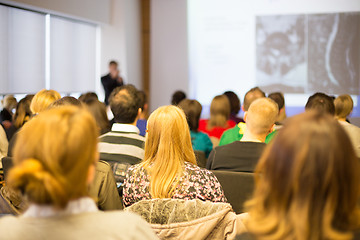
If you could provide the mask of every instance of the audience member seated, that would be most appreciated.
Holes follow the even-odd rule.
[[[88,101],[90,101],[94,99],[96,100],[100,100],[98,99],[98,95],[94,92],[86,92],[86,93],[79,95],[81,96],[77,99],[80,101],[84,103]]]
[[[242,122],[241,122],[234,127],[225,131],[221,137],[219,144],[219,146],[225,145],[237,141],[241,140],[246,128],[246,124]],[[242,109],[245,113],[249,108],[252,102],[259,98],[265,97],[265,94],[260,88],[256,87],[251,89],[245,94]],[[276,133],[276,131],[271,132],[266,138],[265,143],[269,143]]]
[[[144,146],[145,138],[139,134],[140,132],[136,125],[138,119],[141,112],[138,91],[133,85],[126,85],[116,88],[111,94],[109,100],[111,109],[113,113],[115,122],[112,127],[111,131],[101,136],[99,145],[100,159],[110,163],[114,171],[117,182],[121,185],[123,182],[127,168],[135,164],[140,163],[144,156]]]
[[[230,104],[231,111],[230,112],[230,119],[238,124],[239,122],[243,122],[245,121],[241,118],[237,116],[240,110],[241,106],[240,100],[236,94],[232,91],[227,91],[223,93],[225,94],[224,95],[228,97]]]
[[[49,105],[55,101],[60,99],[62,97],[61,96],[57,91],[53,90],[48,90],[44,89],[36,93],[31,102],[30,108],[32,112],[33,115],[36,115],[45,110],[49,107]]]
[[[148,105],[146,93],[143,91],[138,91],[139,96],[140,100],[140,107],[142,111],[137,122],[137,127],[138,127],[140,131],[140,135],[145,137],[146,132],[146,128],[148,115]]]
[[[233,120],[229,120],[230,112],[230,103],[228,99],[225,95],[219,95],[214,97],[211,103],[210,108],[210,117],[208,120],[202,119],[199,123],[199,131],[207,133],[212,140],[214,146],[217,146],[220,138],[224,131],[235,126],[236,124]]]
[[[15,113],[13,117],[13,123],[10,128],[6,129],[6,133],[8,141],[10,142],[12,138],[19,129],[31,118],[32,114],[30,107],[31,102],[34,95],[27,95],[27,96],[20,100],[18,104],[17,105]],[[10,145],[9,147],[9,152],[10,150]]]
[[[272,100],[268,98],[261,98],[254,101],[250,106],[247,112],[245,113],[244,118],[246,122],[246,129],[240,141],[236,141],[227,145],[216,147],[211,153],[208,160],[206,168],[212,170],[221,170],[241,172],[253,172],[266,144],[264,143],[267,135],[272,132],[276,120],[278,116],[278,105]]]
[[[184,100],[180,102],[178,106],[183,110],[186,116],[187,120],[190,130],[191,141],[193,149],[196,150],[201,151],[205,153],[205,156],[207,159],[210,153],[213,148],[213,145],[210,139],[207,134],[198,131],[200,115],[201,115],[202,107],[200,103],[196,100],[184,99]]]
[[[98,100],[94,98],[93,98],[85,101],[84,102],[87,107],[87,108],[91,114],[92,114],[96,121],[100,134],[102,135],[110,131],[110,125],[106,110],[106,105]]]
[[[318,92],[309,97],[305,107],[305,110],[313,110],[317,111],[321,113],[329,114],[333,116],[335,115],[335,107],[333,98],[323,93]]]
[[[30,120],[30,116],[35,116],[44,111],[54,102],[57,100],[61,99],[61,96],[57,91],[53,90],[48,90],[44,89],[36,93],[32,98],[30,105],[31,114],[29,117]],[[16,133],[15,131],[12,138],[9,142],[9,146],[8,155],[11,156],[12,149],[15,143],[16,139]],[[14,122],[15,128],[16,126]]]
[[[108,163],[102,160],[98,161],[96,166],[95,173],[94,181],[90,184],[89,189],[89,195],[95,199],[97,205],[100,210],[117,210],[123,208],[116,184],[112,169]],[[73,97],[67,96],[52,103],[47,109],[57,108],[65,106],[70,106],[81,107],[83,106],[79,100]],[[105,107],[105,105],[94,98],[89,98],[85,100],[88,102],[96,101],[100,104]],[[91,114],[93,112],[89,111]],[[97,122],[96,117],[95,120]],[[89,108],[86,109],[89,110]]]
[[[174,92],[172,96],[171,103],[171,104],[176,106],[177,105],[183,100],[186,99],[186,95],[183,91],[177,90],[179,91]]]
[[[360,158],[360,128],[354,125],[347,122],[346,119],[349,116],[353,109],[353,101],[350,95],[344,94],[346,95],[341,95],[336,98],[334,102],[335,106],[335,116],[338,120],[341,125],[345,130],[349,136],[351,140],[354,147],[356,153],[359,158]]]
[[[183,199],[188,200],[193,199],[208,200],[214,202],[227,202],[221,186],[216,177],[209,171],[196,166],[196,160],[194,152],[192,148],[189,129],[184,112],[179,108],[175,106],[165,106],[159,108],[152,113],[148,120],[148,127],[147,138],[145,144],[145,155],[144,159],[140,164],[130,167],[126,175],[123,191],[123,202],[126,207],[142,200],[146,200],[154,198],[166,198]]]
[[[43,112],[24,126],[19,133],[14,150],[14,159],[15,165],[8,177],[8,183],[13,189],[21,191],[29,202],[29,208],[19,217],[8,216],[0,218],[0,227],[1,237],[5,239],[102,239],[106,238],[123,239],[157,239],[148,224],[139,217],[126,212],[99,212],[93,200],[88,197],[87,188],[94,178],[95,166],[98,160],[96,123],[93,118],[87,111],[74,107],[63,107]]]
[[[281,128],[283,122],[286,118],[285,101],[285,99],[283,93],[279,92],[269,93],[268,98],[269,98],[276,102],[278,106],[279,112],[279,114],[275,124],[275,129],[277,129]]]
[[[331,116],[314,111],[309,111],[291,118],[285,122],[283,127],[263,154],[256,168],[256,186],[253,197],[246,204],[248,211],[247,217],[244,222],[250,234],[246,236],[240,236],[236,239],[353,239],[353,233],[360,228],[360,210],[358,204],[360,190],[359,186],[360,178],[359,162],[352,147],[349,137],[337,121]]]
[[[12,95],[6,95],[1,101],[3,108],[0,113],[0,122],[4,127],[6,129],[10,127],[13,119],[13,110],[16,109],[17,103],[17,102],[16,98]]]

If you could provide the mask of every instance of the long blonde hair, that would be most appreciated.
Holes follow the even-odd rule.
[[[281,130],[264,152],[256,168],[256,185],[253,198],[246,203],[250,217],[247,226],[257,239],[295,239],[299,240],[336,239],[351,239],[353,230],[359,227],[360,216],[358,207],[360,175],[359,164],[349,138],[337,121],[333,117],[315,112],[308,112],[294,117],[286,122]]]
[[[184,112],[179,108],[175,106],[163,106],[154,111],[149,117],[147,127],[148,131],[146,136],[145,147],[145,154],[144,159],[140,165],[150,174],[150,193],[153,198],[167,198],[171,197],[175,189],[178,187],[179,181],[184,169],[184,163],[188,162],[196,165],[196,160],[192,147],[189,129]]]
[[[30,202],[38,204],[50,204],[57,207],[63,208],[71,200],[79,198],[87,195],[88,171],[91,164],[95,164],[97,155],[96,150],[98,137],[95,120],[87,111],[77,107],[68,106],[49,110],[44,112],[24,125],[18,134],[16,143],[14,149],[14,157],[15,167],[10,171],[8,179],[9,186],[21,191],[28,198]]]
[[[229,99],[224,95],[219,95],[214,97],[211,103],[210,108],[210,118],[206,127],[210,130],[214,127],[227,127],[227,121],[229,118],[231,109]]]
[[[36,114],[41,112],[47,109],[50,104],[61,98],[61,96],[57,91],[53,90],[48,90],[44,89],[36,93],[31,102],[30,108],[33,114]]]

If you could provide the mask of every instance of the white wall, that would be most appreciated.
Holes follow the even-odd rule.
[[[187,1],[183,0],[151,0],[151,45],[150,88],[150,109],[155,110],[158,106],[166,105],[170,103],[172,93],[177,90],[181,90],[188,92],[189,87],[188,78],[188,57],[187,34]]]
[[[35,0],[16,0],[12,1],[4,0],[0,0],[0,2],[11,5],[29,9],[47,12],[59,15],[92,22],[99,24],[99,40],[101,39],[98,53],[100,58],[97,71],[99,76],[96,80],[98,94],[100,99],[104,98],[103,89],[100,82],[100,75],[106,74],[108,70],[108,62],[111,60],[118,60],[121,73],[126,83],[134,84],[137,88],[142,88],[141,34],[141,21],[140,0]]]
[[[10,0],[1,0],[0,2],[7,3],[13,5],[22,7],[31,6],[33,10],[40,9],[38,10],[47,9],[50,13],[55,12],[59,12],[71,16],[76,16],[77,18],[88,19],[97,22],[109,23],[110,15],[109,17],[110,5],[111,0]]]

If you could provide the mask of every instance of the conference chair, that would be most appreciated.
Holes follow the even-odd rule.
[[[254,189],[254,173],[242,172],[235,172],[227,171],[213,170],[213,172],[219,181],[224,191],[226,197],[228,201],[232,206],[234,211],[239,214],[244,212],[244,204],[251,196]]]

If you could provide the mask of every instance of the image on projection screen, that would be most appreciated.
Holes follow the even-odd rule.
[[[313,14],[268,16],[258,16],[256,19],[256,74],[257,84],[263,89],[268,92],[275,91],[281,91],[289,93],[311,93],[319,91],[335,94],[340,94],[344,93],[353,94],[359,94],[360,70],[360,13],[351,13]]]

